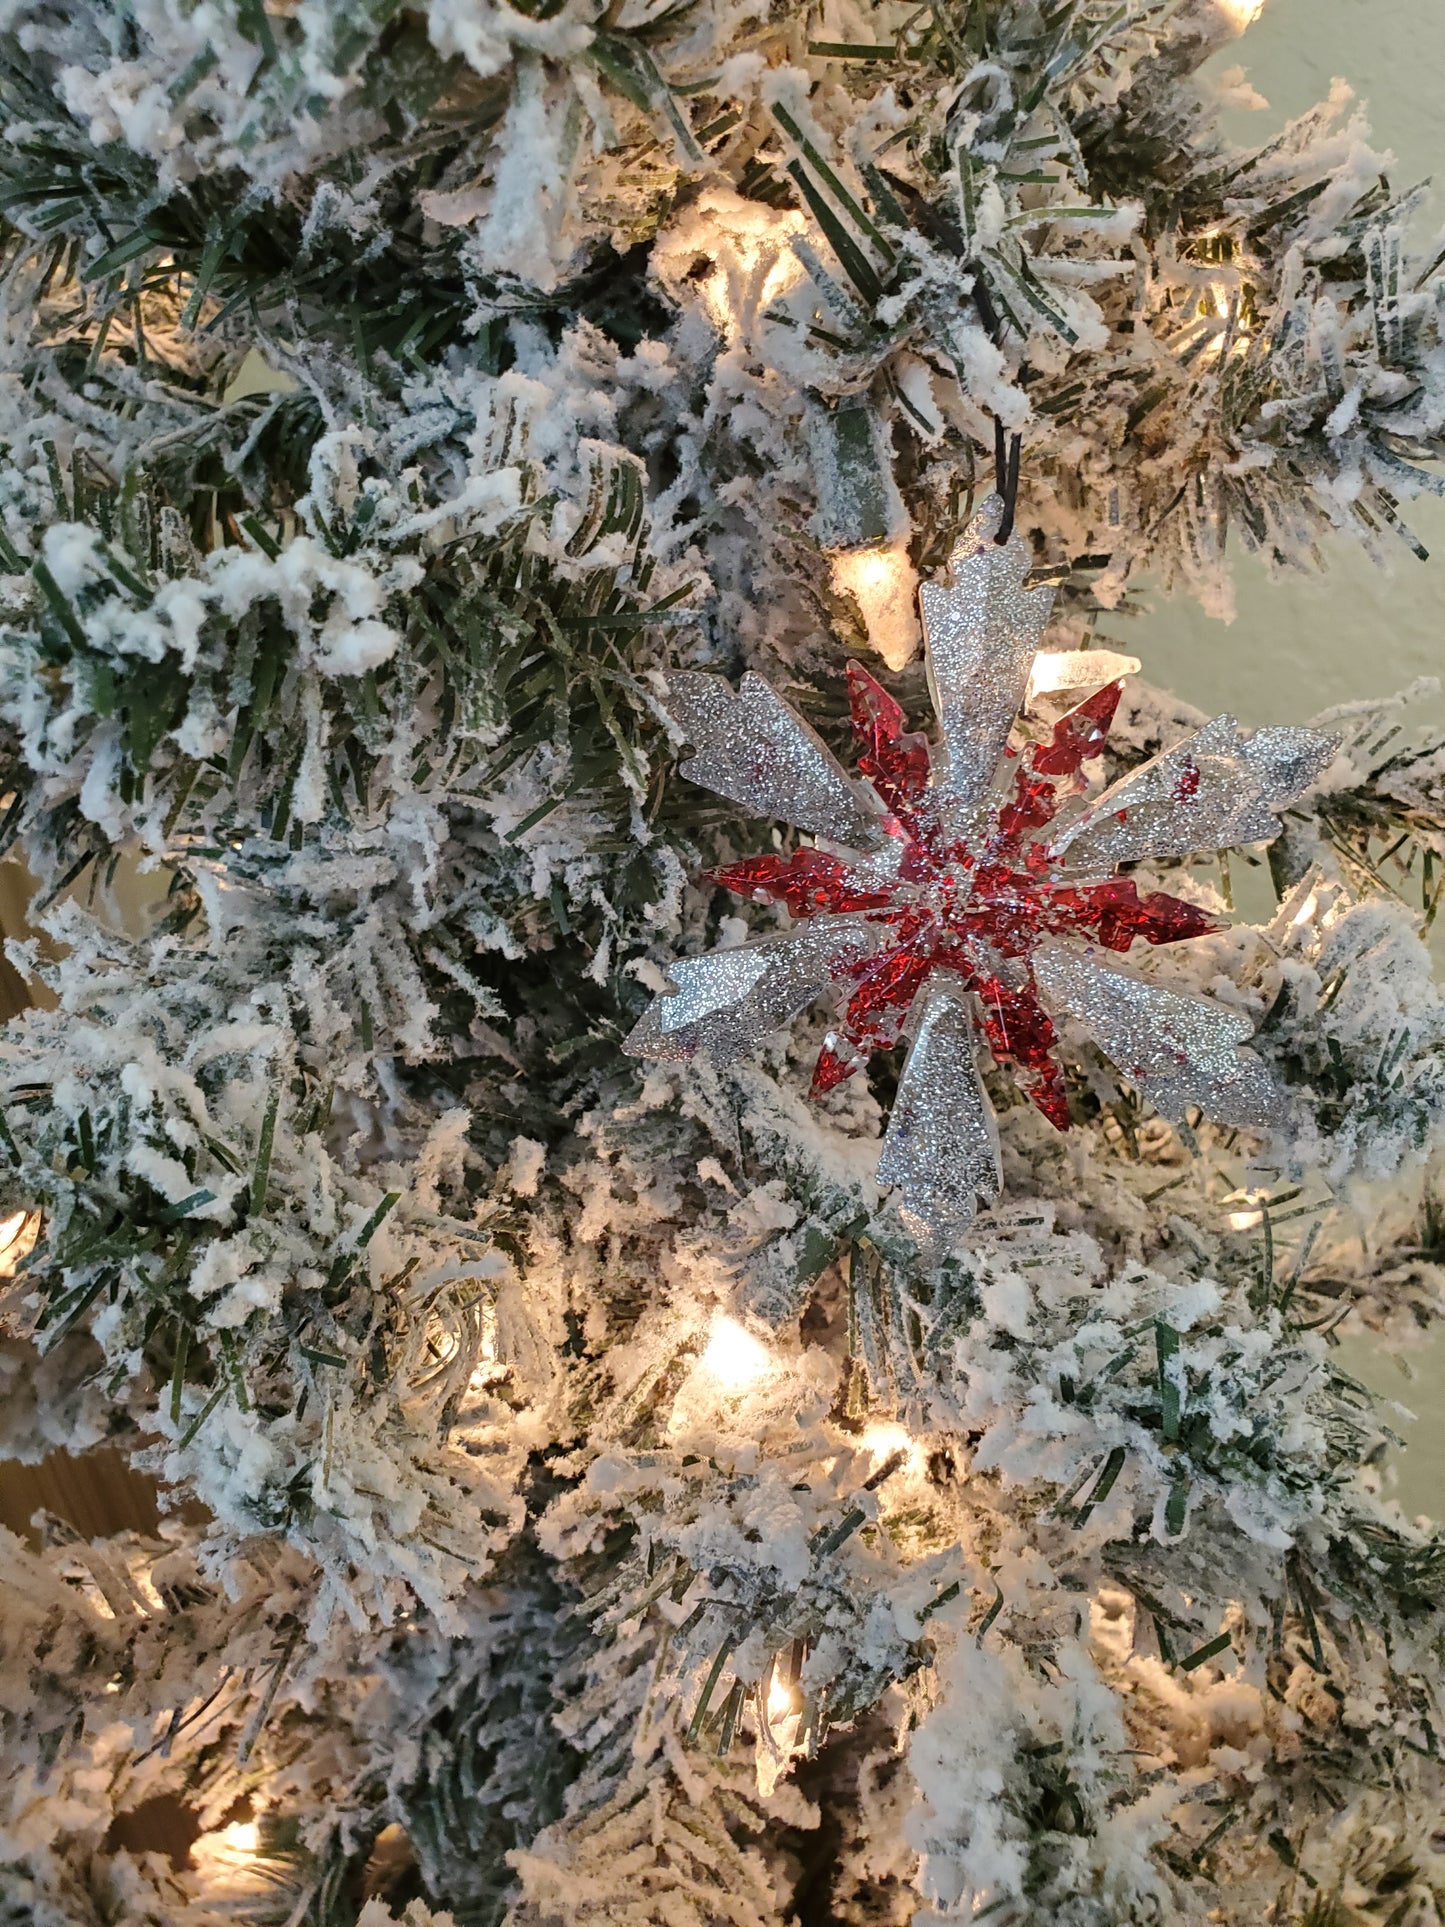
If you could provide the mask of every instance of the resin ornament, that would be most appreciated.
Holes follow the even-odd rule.
[[[666,704],[698,751],[682,774],[817,841],[728,866],[715,879],[739,895],[783,905],[797,924],[782,934],[671,964],[670,984],[626,1040],[631,1055],[684,1061],[702,1048],[720,1063],[739,1056],[824,994],[839,1008],[813,1073],[814,1095],[833,1088],[906,1033],[912,1038],[877,1168],[914,1235],[931,1246],[955,1240],[1001,1183],[996,1127],[975,1060],[982,1044],[1058,1130],[1070,1127],[1057,1020],[1073,1017],[1161,1114],[1178,1122],[1191,1104],[1222,1124],[1261,1128],[1276,1120],[1283,1099],[1245,1040],[1250,1020],[1208,998],[1161,987],[1112,961],[1136,945],[1176,944],[1213,928],[1199,907],[1115,872],[1119,864],[1270,839],[1281,827],[1274,812],[1303,793],[1332,759],[1334,740],[1303,728],[1265,728],[1243,737],[1230,717],[1219,718],[1086,803],[1087,766],[1101,755],[1123,686],[1114,679],[1060,718],[1046,740],[1010,748],[1053,595],[1025,585],[1030,556],[1018,537],[999,545],[996,498],[976,514],[953,553],[950,584],[924,585],[920,599],[939,744],[907,730],[901,707],[855,662],[848,669],[859,783],[760,676],[746,674],[737,693],[720,677],[678,672],[668,679]]]

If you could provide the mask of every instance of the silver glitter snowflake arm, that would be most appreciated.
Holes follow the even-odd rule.
[[[673,671],[666,678],[665,704],[698,752],[680,766],[683,776],[758,813],[840,844],[867,850],[881,839],[880,818],[810,726],[758,674],[746,672],[736,693],[721,675]]]
[[[1209,999],[1168,989],[1106,965],[1063,944],[1041,947],[1034,960],[1036,982],[1047,1004],[1078,1019],[1124,1076],[1144,1094],[1162,1116],[1178,1122],[1190,1105],[1198,1105],[1215,1123],[1262,1129],[1283,1121],[1287,1101],[1259,1058],[1242,1045],[1254,1032],[1250,1019]]]
[[[898,1187],[900,1215],[910,1233],[925,1246],[949,1245],[967,1228],[979,1209],[998,1197],[1002,1180],[998,1137],[994,1116],[975,1064],[975,1037],[969,997],[949,982],[936,980],[923,999],[921,1019],[899,1083],[877,1171],[880,1184]]]
[[[866,923],[846,918],[823,918],[776,937],[672,962],[667,969],[674,991],[660,995],[623,1043],[628,1055],[660,1061],[686,1061],[703,1049],[719,1064],[730,1062],[759,1044],[833,986],[840,971],[872,954],[880,940],[877,931]]]
[[[1074,872],[1109,873],[1117,864],[1152,856],[1176,856],[1272,839],[1282,827],[1274,812],[1300,796],[1329,765],[1339,740],[1297,727],[1262,728],[1243,738],[1233,717],[1220,716],[1197,733],[1114,784],[1051,844],[1050,855],[1066,859]]]
[[[988,794],[996,767],[1026,692],[1030,671],[1052,608],[1053,589],[1023,587],[1031,559],[1027,547],[1017,535],[1001,546],[995,541],[1003,506],[997,497],[990,497],[971,519],[954,550],[950,564],[951,584],[924,584],[919,593],[926,643],[929,686],[947,754],[939,788],[957,808],[968,809]]]

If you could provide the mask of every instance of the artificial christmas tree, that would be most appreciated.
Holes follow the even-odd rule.
[[[0,1043],[0,1203],[9,1214],[0,1448],[15,1461],[106,1445],[160,1482],[161,1527],[87,1542],[54,1517],[3,1544],[0,1918],[23,1923],[666,1923],[1286,1921],[1416,1927],[1445,1908],[1439,1709],[1445,1543],[1381,1494],[1382,1417],[1330,1355],[1340,1320],[1427,1324],[1442,1308],[1432,1167],[1445,1129],[1445,1014],[1425,944],[1445,857],[1440,755],[1399,700],[1243,738],[1095,659],[1099,612],[1133,606],[1141,571],[1226,608],[1228,542],[1308,566],[1344,533],[1416,546],[1401,509],[1445,449],[1444,284],[1342,96],[1254,152],[1225,141],[1203,63],[1241,24],[1225,0],[956,0],[921,8],[535,3],[14,4],[3,18],[0,735],[5,836],[34,882],[18,964],[41,989]],[[902,732],[926,708],[919,619],[947,606],[946,564],[976,514],[969,555],[1010,558],[1009,618],[980,628],[981,721],[967,801],[1010,845],[1030,931],[1051,917],[1106,951],[1151,933],[1123,1016],[1090,992],[1091,1039],[1053,962],[1048,1048],[1017,1050],[1015,977],[934,946],[954,1003],[903,1003],[808,1088],[828,1012],[655,1047],[704,956],[825,924],[787,917],[880,835],[919,851],[907,901],[1005,954],[1001,884],[979,919],[928,866],[977,847],[892,834],[959,808],[958,767]],[[793,819],[760,867],[749,809],[774,811],[778,776],[746,729],[846,758],[848,664],[877,808],[846,772],[827,779],[858,821]],[[897,1201],[876,1176],[887,1116],[929,1138],[932,1188]],[[996,1164],[960,1206],[944,1099],[982,1087],[959,1163],[997,1118]],[[1242,844],[1276,899],[1262,925],[1234,919],[1223,845]],[[1067,839],[1095,833],[1108,894],[1061,905]],[[904,1020],[947,1048],[925,1102],[902,1086]],[[972,1048],[964,1003],[997,983],[990,1054]],[[167,1855],[143,1822],[164,1809],[196,1837]],[[685,780],[680,714],[717,790]],[[1041,842],[1057,784],[1083,812]],[[744,918],[720,880],[772,895]],[[1151,1021],[1203,1010],[1190,1040]],[[1179,831],[1196,798],[1218,836]]]

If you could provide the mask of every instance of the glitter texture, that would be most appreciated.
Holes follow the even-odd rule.
[[[920,592],[930,691],[947,753],[941,788],[956,807],[965,809],[986,796],[1026,688],[1053,602],[1052,589],[1026,590],[1023,585],[1031,560],[1027,547],[1016,534],[1002,547],[994,541],[1002,510],[997,498],[990,498],[968,524],[950,559],[951,584],[925,584]]]
[[[1242,1047],[1250,1021],[1208,999],[1166,989],[1104,962],[1103,956],[1191,939],[1213,927],[1200,908],[1114,870],[1117,863],[1265,839],[1279,830],[1273,811],[1300,795],[1331,759],[1334,742],[1304,729],[1264,729],[1242,739],[1232,718],[1220,718],[1083,806],[1089,768],[1102,754],[1123,685],[1111,680],[1057,720],[1049,734],[1008,741],[1038,645],[1049,597],[1023,588],[1028,556],[1018,541],[996,545],[997,503],[975,516],[953,557],[953,585],[922,590],[929,672],[943,747],[908,729],[902,707],[856,662],[847,667],[860,785],[758,676],[748,675],[737,697],[720,679],[691,674],[670,679],[672,709],[702,751],[683,770],[720,793],[813,832],[839,848],[803,847],[733,863],[712,879],[740,895],[783,906],[798,923],[783,936],[673,964],[671,992],[657,1001],[626,1041],[631,1054],[678,1061],[704,1048],[723,1061],[745,1051],[825,992],[839,1008],[813,1071],[814,1097],[840,1086],[877,1051],[912,1036],[879,1167],[880,1182],[897,1188],[901,1216],[921,1242],[955,1241],[1000,1185],[993,1120],[974,1060],[980,1042],[1057,1129],[1069,1129],[1070,1111],[1056,1019],[1076,1019],[1164,1116],[1178,1121],[1192,1104],[1223,1123],[1262,1128],[1278,1117],[1282,1101],[1259,1059]],[[1071,687],[1088,688],[1087,664],[1071,668]],[[1066,805],[1077,814],[1061,832],[1055,820]]]
[[[718,1063],[726,1063],[754,1047],[832,986],[840,976],[864,962],[882,940],[882,933],[857,920],[832,919],[806,925],[797,931],[735,948],[675,961],[668,967],[674,993],[660,996],[625,1041],[629,1054],[665,1061],[686,1061],[702,1048]]]
[[[749,671],[736,694],[722,677],[693,672],[675,672],[667,678],[665,704],[699,752],[681,766],[681,774],[760,815],[777,818],[801,830],[864,850],[879,839],[881,826],[877,813],[810,727],[777,694],[763,678]]]
[[[1091,809],[1053,841],[1051,855],[1067,858],[1071,870],[1093,874],[1150,856],[1174,856],[1272,839],[1281,827],[1273,811],[1301,793],[1325,769],[1333,754],[1335,741],[1302,728],[1267,728],[1241,739],[1235,719],[1224,715],[1112,786]]]
[[[1262,1128],[1281,1120],[1283,1097],[1257,1056],[1241,1046],[1254,1029],[1249,1019],[1204,997],[1178,992],[1141,979],[1062,945],[1045,945],[1034,957],[1035,978],[1041,992],[1055,1008],[1081,1021],[1115,1065],[1165,1117],[1179,1122],[1189,1105],[1197,1105],[1213,1120],[1228,1125]]]
[[[920,1243],[951,1242],[970,1224],[978,1209],[998,1196],[1001,1186],[1000,1154],[994,1118],[975,1063],[975,1030],[968,996],[961,986],[939,977],[929,987],[922,1001],[922,1014],[897,1093],[878,1166],[879,1182],[899,1188],[903,1221]]]

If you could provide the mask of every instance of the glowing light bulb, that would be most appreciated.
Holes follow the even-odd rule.
[[[1225,330],[1208,352],[1218,357],[1238,358],[1249,353],[1252,332],[1249,310],[1242,298],[1237,282],[1217,281],[1210,283],[1200,306],[1200,315],[1226,324]]]
[[[1228,1212],[1228,1222],[1232,1230],[1241,1231],[1252,1229],[1262,1222],[1263,1214],[1259,1209],[1249,1208],[1267,1200],[1269,1194],[1265,1191],[1248,1191],[1235,1194],[1227,1203],[1237,1203],[1241,1207]]]
[[[764,275],[758,295],[758,310],[765,313],[770,304],[790,294],[805,279],[805,269],[792,253],[780,254]]]
[[[0,1278],[14,1275],[19,1262],[34,1245],[39,1220],[30,1213],[22,1209],[0,1220]]]
[[[871,1457],[875,1471],[900,1452],[906,1454],[906,1469],[912,1471],[918,1469],[923,1459],[919,1444],[902,1425],[892,1422],[876,1422],[865,1428],[860,1441],[862,1448]]]
[[[1031,703],[1040,694],[1098,688],[1138,672],[1142,665],[1139,658],[1106,650],[1045,650],[1036,655],[1030,673],[1026,702]]]
[[[219,1830],[215,1840],[230,1853],[240,1856],[254,1855],[258,1849],[260,1840],[259,1827],[255,1821],[244,1821],[233,1823]]]
[[[1290,921],[1290,928],[1299,928],[1312,920],[1318,909],[1317,893],[1312,889]],[[0,1227],[0,1237],[3,1237],[3,1227]]]
[[[846,552],[834,559],[834,578],[844,581],[854,593],[872,597],[883,593],[894,579],[899,567],[899,560],[895,552],[890,550],[866,549]]]
[[[496,1305],[491,1299],[484,1299],[479,1307],[480,1331],[477,1336],[476,1359],[468,1383],[469,1390],[475,1392],[481,1391],[491,1384],[498,1375],[498,1331]]]
[[[770,1723],[777,1723],[796,1711],[794,1687],[784,1682],[775,1669],[771,1679],[767,1703],[767,1712]]]
[[[916,609],[917,577],[904,543],[842,551],[832,557],[832,578],[835,591],[853,598],[864,618],[870,643],[890,669],[902,669],[915,653],[919,637]]]
[[[727,1316],[720,1315],[713,1321],[707,1345],[700,1358],[700,1365],[727,1390],[741,1390],[767,1376],[772,1371],[772,1359],[766,1348],[741,1325]]]
[[[703,190],[694,208],[708,230],[705,250],[700,254],[693,228],[663,240],[653,262],[658,273],[688,305],[698,301],[718,331],[730,342],[749,337],[772,303],[786,299],[807,280],[806,270],[791,250],[791,241],[808,230],[806,216],[795,210],[775,210],[719,187]]]
[[[1215,0],[1218,6],[1236,32],[1242,33],[1258,19],[1263,10],[1266,0]]]

